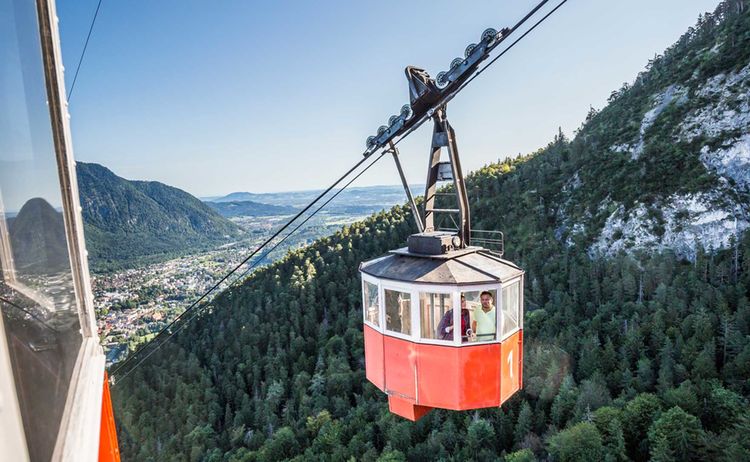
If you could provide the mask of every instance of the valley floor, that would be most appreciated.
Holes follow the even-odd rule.
[[[237,217],[232,220],[249,232],[252,237],[244,240],[220,246],[214,249],[118,272],[94,275],[93,287],[101,340],[107,354],[107,363],[112,364],[124,358],[128,351],[149,340],[209,289],[229,271],[236,266],[262,242],[291,217],[287,216],[271,216],[267,217]],[[321,213],[265,258],[258,266],[262,266],[283,256],[290,249],[331,234],[343,226],[363,219],[363,216],[340,213]],[[252,264],[253,260],[236,274],[240,274]]]

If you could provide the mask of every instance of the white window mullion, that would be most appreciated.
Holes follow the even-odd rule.
[[[497,322],[496,333],[497,331],[496,337],[499,341],[503,338],[504,328],[504,291],[506,286],[503,282],[498,288],[497,293],[497,300],[495,300],[496,308],[496,324]]]
[[[520,329],[523,329],[524,313],[524,276],[522,275],[519,281],[519,295],[518,318],[518,325]]]
[[[378,281],[378,295],[379,317],[379,327],[378,332],[386,332],[385,325],[386,320],[385,317],[385,313],[384,288],[382,284]]]
[[[453,316],[453,344],[459,346],[461,345],[461,311],[460,296],[452,296]]]
[[[420,322],[421,314],[421,309],[419,296],[419,292],[416,288],[412,288],[411,295],[411,335],[413,340],[418,340],[421,336],[421,326]]]

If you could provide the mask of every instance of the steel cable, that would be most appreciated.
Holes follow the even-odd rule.
[[[168,341],[198,314],[202,308],[208,306],[211,302],[199,305],[206,297],[248,262],[295,221],[360,166],[370,157],[362,159],[353,167],[297,214],[258,247],[246,258],[223,277],[172,321],[169,325],[164,328],[150,341],[144,344],[120,364],[110,372],[110,378],[115,384],[116,378],[124,368],[147,348],[151,347],[163,335],[168,335],[162,342],[157,344],[149,353],[122,376],[123,379]],[[383,149],[383,152],[347,183],[294,228],[270,249],[260,257],[231,283],[224,290],[230,288],[261,262],[267,256],[336,197],[384,156],[388,151]],[[198,311],[184,321],[183,325],[176,324],[195,310]],[[170,330],[176,325],[174,332]]]
[[[200,313],[200,309],[210,305],[211,301],[200,305],[211,293],[219,287],[292,224],[309,210],[319,201],[379,150],[381,150],[380,155],[345,185],[294,228],[270,249],[262,255],[250,266],[227,286],[227,290],[233,286],[275,249],[321,210],[351,184],[385,155],[389,150],[385,146],[369,153],[369,149],[362,153],[364,157],[286,223],[272,235],[189,306],[168,325],[164,328],[150,341],[137,348],[135,352],[115,367],[109,374],[113,384],[125,378],[131,373]],[[568,0],[563,0],[490,61],[476,72],[456,89],[437,102],[435,108],[443,106],[472,81],[560,8]],[[168,335],[161,343],[157,343],[149,353],[123,374],[122,378],[118,378],[120,372],[163,335]],[[403,134],[393,143],[394,147],[431,117],[433,113],[427,112],[422,119]],[[511,32],[516,30],[537,12],[549,0],[543,0],[533,10],[513,26]],[[176,326],[174,333],[170,330]],[[185,319],[181,325],[177,323]]]
[[[79,59],[75,73],[72,81],[70,90],[68,92],[67,97],[67,101],[69,102],[73,92],[79,73],[94,27],[96,21],[99,13],[102,2],[102,0],[99,0],[93,17],[90,26],[84,45],[81,55]]]

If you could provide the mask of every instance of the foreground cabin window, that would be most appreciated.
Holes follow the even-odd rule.
[[[452,299],[451,294],[439,293],[423,293],[420,293],[420,324],[421,338],[428,339],[449,340],[453,340],[453,320]],[[451,327],[450,331],[446,333],[447,327]]]
[[[519,282],[516,282],[503,288],[502,319],[502,332],[503,336],[510,334],[519,328],[520,288]]]
[[[365,281],[364,280],[363,291],[363,299],[364,319],[370,323],[379,327],[379,308],[378,285]]]
[[[469,291],[462,294],[465,299],[464,309],[467,313],[470,320],[469,324],[470,332],[466,335],[462,335],[462,342],[478,342],[495,340],[497,328],[496,290],[482,290],[478,291]]]
[[[2,83],[0,91],[0,302],[2,337],[6,341],[30,458],[34,461],[51,460],[54,450],[82,337],[62,209],[63,203],[47,95],[35,1],[0,0],[0,54],[3,58]],[[7,400],[3,396],[2,412],[6,412]]]
[[[410,293],[393,290],[385,289],[384,292],[385,301],[386,329],[390,331],[410,335],[411,333],[411,297]]]

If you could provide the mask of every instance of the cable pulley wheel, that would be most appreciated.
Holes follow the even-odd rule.
[[[439,89],[443,89],[447,86],[449,82],[447,78],[447,72],[445,71],[441,71],[441,72],[437,74],[435,81]]]
[[[400,111],[401,116],[405,119],[409,119],[413,115],[413,111],[410,104],[406,104],[404,105],[403,105]]]
[[[497,34],[497,30],[493,28],[488,28],[482,33],[481,37],[482,41],[491,42],[496,38]]]

